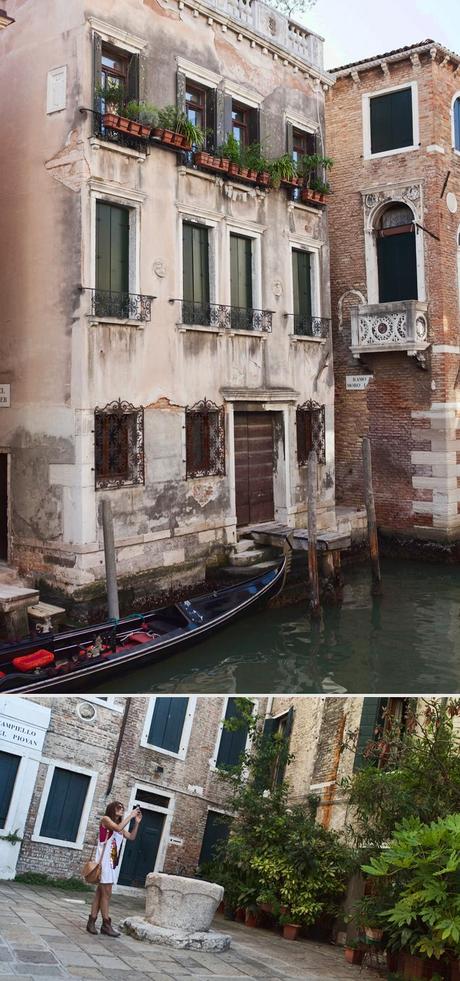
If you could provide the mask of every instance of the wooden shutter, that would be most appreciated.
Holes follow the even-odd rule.
[[[291,706],[287,713],[286,724],[284,729],[283,740],[287,747],[289,744],[292,731],[294,710]],[[284,761],[282,766],[281,763],[277,761],[274,777],[274,784],[279,787],[284,781],[286,766]]]
[[[127,82],[127,102],[132,101],[139,101],[139,54],[132,54],[128,63]]]
[[[102,38],[98,34],[94,34],[93,39],[93,107],[97,114],[100,110],[100,99],[96,92],[101,82],[101,70],[102,48]],[[93,129],[94,133],[99,134],[100,130],[100,124],[98,115],[93,114]]]
[[[128,209],[98,201],[96,207],[96,289],[120,292],[129,292],[129,213]]]
[[[248,118],[248,144],[260,143],[260,111],[258,108],[254,108],[249,111]]]
[[[223,135],[224,139],[221,141],[223,142],[229,134],[233,133],[233,121],[232,117],[233,101],[231,95],[224,94],[223,105]]]
[[[247,309],[252,309],[252,243],[251,239],[236,235],[231,235],[230,240],[231,262],[231,306]]]
[[[206,227],[183,222],[183,296],[184,300],[205,306],[209,303],[209,252],[208,231]]]
[[[286,124],[286,151],[291,157],[293,154],[293,124],[289,120]]]
[[[293,250],[292,256],[293,268],[293,281],[294,317],[306,322],[311,317],[311,255],[308,251]]]
[[[454,104],[453,114],[454,116],[454,148],[460,151],[460,98],[457,98]]]
[[[156,699],[147,741],[151,744],[175,753],[179,752],[184,724],[188,706],[189,698],[159,696]]]
[[[388,700],[376,697],[367,697],[363,699],[363,704],[357,744],[354,763],[354,770],[357,770],[374,761],[365,759],[364,753],[368,743],[376,740],[376,730],[382,722],[383,718],[383,712],[386,707]]]
[[[90,781],[90,777],[84,774],[70,771],[56,767],[53,776],[40,832],[40,836],[67,841],[76,841],[82,813]]]
[[[377,153],[413,145],[412,94],[412,90],[410,88],[383,95],[370,98],[371,153]]]
[[[238,764],[241,756],[244,752],[246,744],[248,732],[245,725],[235,731],[230,731],[224,727],[222,731],[220,743],[216,763],[216,767],[230,767]],[[240,714],[238,710],[235,698],[229,698],[225,718],[226,720],[231,719],[238,718]]]
[[[224,143],[226,135],[225,128],[225,94],[222,89],[217,88],[215,95],[215,136],[214,147],[216,150]]]
[[[111,269],[110,265],[111,249],[111,206],[101,201],[97,201],[96,206],[96,289],[103,290],[111,290]]]
[[[21,760],[21,756],[14,754],[6,753],[2,751],[0,754],[0,829],[5,827],[12,796],[19,766]]]
[[[229,835],[230,821],[230,817],[214,811],[208,811],[199,860],[199,866],[212,860],[215,852],[216,846],[223,842],[227,841]]]
[[[186,94],[187,82],[185,73],[178,70],[176,76],[176,103],[178,111],[185,114],[186,110]]]
[[[210,152],[217,150],[217,92],[213,89],[206,89],[205,96],[205,127],[207,131],[206,136],[206,149]]]
[[[416,258],[416,243],[414,231],[411,231],[377,238],[378,273],[379,283],[379,302],[383,303],[392,301],[418,299],[418,292]]]

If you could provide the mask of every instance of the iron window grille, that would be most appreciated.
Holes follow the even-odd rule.
[[[297,407],[296,414],[297,446],[298,466],[305,466],[308,462],[309,453],[314,449],[319,464],[325,464],[326,458],[325,415],[325,407],[311,400]]]
[[[144,411],[142,407],[137,408],[125,401],[118,399],[101,408],[95,408],[95,483],[96,489],[120,487],[126,485],[144,485]]]
[[[219,475],[225,475],[225,428],[224,407],[219,407],[205,398],[191,407],[186,407],[185,414],[186,446],[186,478]]]

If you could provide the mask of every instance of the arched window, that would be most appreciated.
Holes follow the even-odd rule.
[[[455,100],[453,104],[453,143],[454,149],[460,151],[460,95]]]
[[[379,291],[379,302],[383,303],[401,300],[418,299],[415,229],[413,213],[409,207],[399,202],[395,202],[387,207],[380,216],[376,230]]]

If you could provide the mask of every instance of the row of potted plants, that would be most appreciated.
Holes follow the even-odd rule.
[[[296,161],[287,153],[276,159],[267,159],[259,142],[243,147],[231,133],[215,153],[204,148],[209,133],[196,126],[173,104],[159,109],[151,103],[134,101],[124,103],[122,89],[114,82],[98,89],[97,94],[103,106],[102,121],[104,128],[128,134],[134,137],[147,140],[151,138],[165,145],[184,151],[193,151],[195,165],[214,172],[234,177],[261,187],[278,189],[281,185],[289,189],[298,188],[301,201],[324,203],[326,195],[330,192],[330,186],[322,177],[332,166],[332,159],[318,155],[306,155]]]

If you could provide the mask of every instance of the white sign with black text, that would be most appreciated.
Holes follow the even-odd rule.
[[[6,384],[0,383],[0,407],[10,407],[11,403],[10,391],[11,387],[10,384]]]
[[[368,386],[373,376],[369,374],[370,375],[352,375],[346,376],[346,391],[361,391],[365,390]]]

